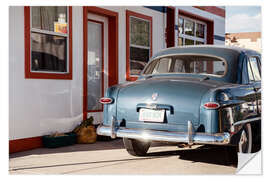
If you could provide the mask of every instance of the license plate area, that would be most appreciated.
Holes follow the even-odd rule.
[[[157,109],[151,109],[141,108],[139,111],[139,121],[148,122],[157,122],[161,123],[164,122],[165,111],[164,109],[160,109],[156,110]]]

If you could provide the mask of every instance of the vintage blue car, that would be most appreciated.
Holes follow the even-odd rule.
[[[192,146],[194,144],[201,144],[222,145],[234,147],[240,152],[245,153],[252,153],[254,145],[260,144],[261,124],[261,55],[257,52],[251,50],[233,47],[205,45],[200,46],[190,46],[169,48],[161,51],[151,58],[149,62],[145,67],[137,81],[128,83],[121,84],[108,88],[105,98],[100,98],[100,102],[104,104],[104,123],[98,127],[97,132],[99,135],[110,136],[113,138],[122,137],[124,142],[125,147],[130,154],[138,156],[146,155],[152,141],[171,142]]]

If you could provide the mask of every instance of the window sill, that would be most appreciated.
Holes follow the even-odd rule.
[[[132,77],[127,77],[126,80],[129,81],[135,81],[139,78],[138,77],[130,76]]]
[[[28,72],[30,73],[26,73],[25,76],[26,79],[57,79],[68,80],[72,80],[72,73],[61,74],[55,73],[40,73]]]

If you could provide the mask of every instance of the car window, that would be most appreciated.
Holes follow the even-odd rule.
[[[170,58],[164,58],[159,61],[157,63],[153,70],[152,74],[168,73],[169,71],[169,70],[171,63],[172,59]]]
[[[216,57],[201,55],[179,55],[177,56],[167,57],[155,60],[150,63],[146,68],[144,72],[144,74],[154,74],[175,73],[183,73],[202,74],[206,74],[217,75],[221,76],[225,75],[226,69],[226,64],[225,60],[220,59]]]
[[[248,63],[248,68],[249,80],[252,81],[260,81],[261,79],[261,77],[259,67],[258,62],[256,57],[250,57]]]
[[[250,82],[254,81],[254,77],[253,76],[251,67],[250,62],[249,60],[248,62],[248,66],[247,64],[248,68],[248,72],[249,80]]]

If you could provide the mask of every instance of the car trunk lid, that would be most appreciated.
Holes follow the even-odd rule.
[[[167,130],[184,131],[186,130],[187,122],[191,121],[196,127],[199,123],[199,119],[202,96],[211,88],[215,88],[219,83],[214,81],[197,78],[186,78],[188,77],[181,78],[177,77],[171,78],[153,78],[123,85],[118,94],[117,107],[117,120],[126,120],[126,128],[141,128],[152,129]],[[139,116],[140,108],[159,109],[165,109],[164,122],[147,122],[139,121]]]

